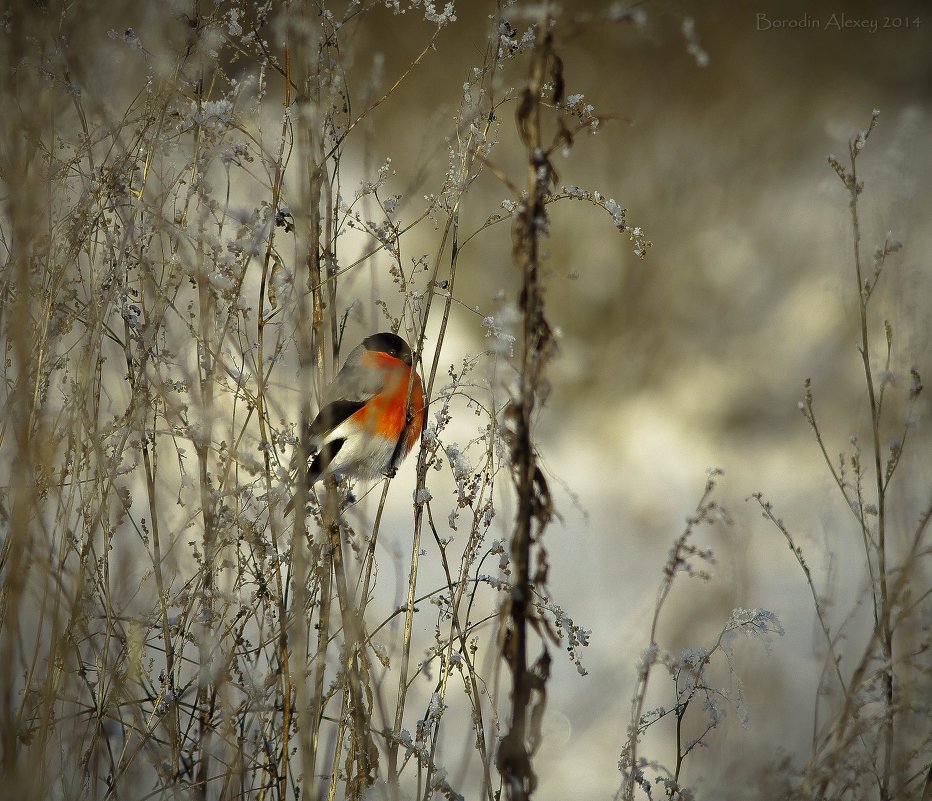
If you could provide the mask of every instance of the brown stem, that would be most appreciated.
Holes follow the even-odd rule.
[[[512,465],[518,501],[517,514],[511,544],[513,579],[508,607],[504,651],[513,679],[510,729],[500,744],[496,761],[510,799],[520,801],[530,798],[537,784],[531,761],[529,713],[535,689],[542,694],[542,680],[528,665],[528,628],[533,619],[531,561],[535,519],[542,530],[546,520],[543,478],[537,463],[532,433],[532,424],[539,385],[550,337],[543,310],[543,296],[539,273],[540,257],[539,242],[546,225],[545,199],[553,173],[542,144],[541,117],[541,94],[548,74],[555,79],[555,95],[560,93],[560,61],[553,51],[550,5],[538,25],[537,41],[529,77],[517,114],[517,123],[527,154],[527,198],[515,222],[513,258],[522,275],[522,289],[518,303],[523,317],[523,344],[520,363],[519,392],[512,405]]]
[[[851,170],[849,186],[855,268],[858,290],[861,341],[860,348],[871,414],[873,454],[877,494],[877,543],[876,547],[879,585],[879,603],[875,602],[875,617],[884,664],[883,679],[886,708],[884,728],[884,746],[880,793],[881,801],[889,800],[894,728],[893,634],[891,620],[886,559],[885,524],[886,492],[880,436],[880,410],[870,362],[867,297],[862,271],[860,247],[861,238],[858,211],[858,197],[861,191],[857,176],[857,157],[863,142],[859,137],[849,144]]]

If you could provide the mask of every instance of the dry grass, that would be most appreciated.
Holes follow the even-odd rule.
[[[496,7],[455,111],[431,140],[449,155],[443,177],[396,176],[375,142],[378,115],[393,107],[410,76],[436,66],[451,16],[427,3],[407,4],[415,55],[387,78],[356,47],[364,27],[385,24],[393,3],[287,4],[220,2],[185,6],[147,5],[139,29],[125,28],[101,10],[57,3],[13,8],[4,42],[0,313],[4,351],[0,437],[0,731],[4,792],[18,798],[528,798],[540,791],[535,773],[553,649],[565,649],[579,670],[588,636],[549,595],[546,528],[556,514],[537,446],[537,426],[555,340],[547,315],[544,244],[554,203],[580,199],[613,224],[642,258],[651,244],[613,199],[557,181],[554,154],[585,149],[585,136],[609,122],[565,90],[558,32],[635,20],[618,10],[556,18],[551,4],[518,10]],[[886,242],[869,276],[859,253],[857,158],[867,134],[853,143],[848,166],[834,165],[850,192],[866,389],[872,410],[870,443],[840,466],[828,457],[809,394],[803,409],[859,528],[872,577],[873,635],[850,669],[799,546],[765,500],[762,510],[790,541],[812,593],[828,650],[825,685],[837,683],[833,700],[817,713],[811,764],[789,770],[788,798],[930,798],[927,627],[928,509],[899,550],[890,545],[888,497],[910,429],[889,452],[883,446],[889,385],[874,359],[870,296],[894,247]],[[417,454],[412,502],[389,479],[373,488],[329,484],[311,492],[288,481],[300,423],[314,415],[317,394],[360,334],[391,328],[411,341],[427,389],[430,422]],[[714,475],[663,571],[648,649],[638,668],[619,796],[631,799],[660,781],[667,798],[688,798],[683,767],[713,735],[724,696],[706,673],[716,659],[731,665],[735,635],[783,633],[768,611],[736,609],[710,647],[674,658],[662,650],[658,621],[674,579],[712,556],[693,540],[700,523],[728,521],[713,496]],[[462,248],[510,223],[515,300],[485,318],[489,350],[450,358],[447,329],[465,283],[481,283],[460,257]],[[646,760],[637,744],[646,728],[674,721],[675,764]],[[508,199],[467,229],[464,208],[479,179],[494,183]],[[676,701],[646,712],[647,682],[658,664],[669,670]],[[308,503],[308,516],[281,514],[291,491]],[[522,159],[516,170],[496,149],[501,139]],[[704,56],[694,30],[684,25],[689,53]]]
[[[505,175],[489,161],[500,114],[513,113],[497,72],[535,49],[497,18],[453,122],[447,178],[426,201],[391,194],[388,162],[353,187],[345,166],[350,153],[369,152],[365,123],[419,67],[450,18],[426,10],[422,51],[386,89],[374,83],[356,90],[348,69],[355,30],[388,12],[373,4],[349,5],[340,18],[313,4],[290,8],[221,4],[175,16],[153,12],[148,29],[113,31],[102,45],[125,73],[106,98],[74,79],[58,30],[76,41],[90,33],[70,6],[51,6],[44,15],[13,13],[4,89],[17,123],[4,125],[3,313],[5,368],[2,684],[3,772],[20,797],[142,797],[181,792],[202,797],[360,797],[375,783],[386,797],[456,797],[439,745],[447,708],[457,705],[472,724],[478,792],[491,799],[501,786],[494,766],[531,790],[530,751],[539,734],[525,653],[552,625],[536,598],[545,576],[531,574],[531,520],[546,523],[546,490],[534,456],[532,417],[546,350],[536,242],[553,184],[551,174],[536,176],[543,114],[555,122],[554,148],[565,143],[567,108],[550,106],[538,57],[521,105],[522,122],[533,112],[535,137],[527,137],[534,204],[515,189],[512,214],[494,214],[475,232],[515,219],[515,259],[528,287],[519,315],[524,336],[495,327],[498,346],[443,373],[441,351],[458,280],[460,206],[480,172]],[[378,542],[389,496],[388,480],[373,511],[361,511],[348,486],[331,484],[311,495],[286,481],[298,430],[288,406],[296,388],[299,420],[313,415],[316,390],[338,366],[348,333],[362,324],[399,331],[412,342],[428,388],[432,421],[418,454],[415,501],[403,523],[411,543],[404,599],[392,609],[376,591]],[[477,662],[509,641],[519,642],[510,739],[525,756],[520,770],[500,756],[499,687]],[[513,463],[519,508],[512,562],[488,534],[497,509],[501,471]],[[454,545],[435,523],[430,486],[453,484],[460,537]],[[445,581],[427,593],[417,587],[423,538],[435,540]],[[447,438],[447,426],[469,406],[485,419],[485,434],[461,446]],[[438,231],[434,255],[415,259],[404,252],[412,228],[431,221]],[[516,397],[476,378],[485,362],[520,376]],[[427,600],[438,609],[431,643],[418,638],[414,618]],[[309,502],[311,516],[282,519],[283,500],[293,489]],[[354,298],[366,284],[380,312],[362,312]],[[504,583],[481,573],[490,555],[498,555]],[[498,596],[511,588],[504,620],[496,626]]]

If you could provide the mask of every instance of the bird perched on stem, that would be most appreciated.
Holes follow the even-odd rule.
[[[388,331],[369,336],[351,352],[334,380],[323,392],[320,411],[304,433],[308,458],[307,487],[330,475],[369,479],[381,474],[391,476],[418,440],[423,429],[426,413],[422,381],[414,367],[411,349],[401,337]],[[293,497],[284,510],[286,515],[293,509]]]

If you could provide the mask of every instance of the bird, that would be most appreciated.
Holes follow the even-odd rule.
[[[425,424],[426,410],[422,381],[413,365],[412,351],[405,339],[391,332],[380,332],[367,337],[353,349],[333,381],[322,393],[320,410],[304,432],[305,452],[308,456],[307,487],[328,476],[371,479],[380,475],[393,476],[400,464],[418,441]],[[285,516],[289,514],[296,501],[292,497],[285,509]]]

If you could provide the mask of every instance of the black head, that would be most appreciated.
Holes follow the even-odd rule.
[[[363,346],[369,351],[386,353],[397,358],[410,367],[412,364],[412,355],[411,350],[407,343],[400,337],[390,332],[382,332],[370,336],[363,340]]]

